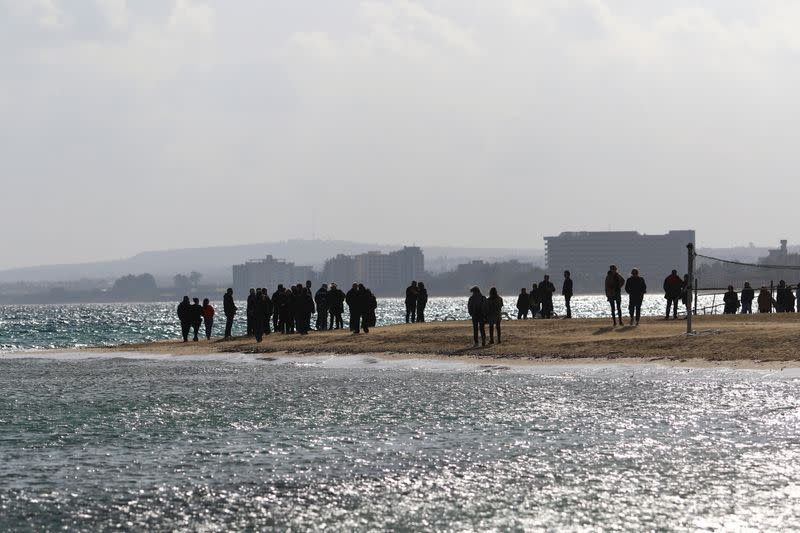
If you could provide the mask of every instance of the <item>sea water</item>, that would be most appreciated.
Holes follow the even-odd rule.
[[[73,304],[55,305],[0,305],[0,353],[24,350],[37,350],[59,348],[78,348],[92,346],[108,346],[180,338],[180,328],[176,315],[177,302],[156,303]],[[468,319],[467,298],[450,298],[430,298],[426,311],[426,319],[430,321]],[[609,315],[609,306],[604,296],[578,296],[572,299],[573,315],[577,317],[600,317]],[[405,319],[405,304],[402,298],[380,298],[376,312],[377,326],[402,323]],[[661,316],[665,310],[665,300],[659,295],[647,295],[642,308],[642,316]],[[246,327],[245,302],[239,302],[238,306],[241,311],[236,317],[233,335],[244,335]],[[214,336],[221,336],[225,330],[221,302],[211,302],[217,309],[214,330]],[[516,319],[516,296],[505,297],[504,311]],[[560,316],[564,315],[563,298],[555,297],[555,312]],[[713,297],[703,295],[700,308],[715,304]],[[346,328],[348,315],[345,311],[344,316]]]
[[[118,530],[201,531],[258,530],[586,530],[786,530],[800,525],[800,372],[673,369],[645,365],[549,366],[486,366],[433,361],[391,361],[358,356],[261,359],[245,355],[180,358],[134,354],[96,355],[52,352],[42,355],[6,354],[0,360],[0,531]]]

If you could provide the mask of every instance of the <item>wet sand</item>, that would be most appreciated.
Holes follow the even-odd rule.
[[[507,321],[502,322],[502,343],[473,348],[471,322],[454,321],[396,325],[372,329],[369,334],[351,335],[349,331],[311,332],[306,336],[271,334],[258,344],[253,338],[240,337],[227,341],[215,339],[184,343],[180,340],[124,345],[91,349],[100,352],[134,352],[179,355],[219,353],[275,354],[295,356],[306,354],[369,354],[386,358],[434,358],[484,362],[560,364],[571,363],[645,363],[675,366],[743,368],[779,368],[800,366],[800,314],[787,314],[698,316],[693,319],[694,335],[686,336],[686,320],[643,319],[639,326],[612,327],[609,319],[537,320]]]

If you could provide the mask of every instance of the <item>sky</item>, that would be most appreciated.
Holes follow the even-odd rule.
[[[526,248],[543,248],[543,236],[574,230],[638,230],[647,234],[695,228],[699,246],[774,245],[782,238],[800,242],[797,130],[800,123],[800,3],[793,0],[671,0],[384,0],[0,0],[0,268],[121,258],[143,251],[317,237],[384,243]]]

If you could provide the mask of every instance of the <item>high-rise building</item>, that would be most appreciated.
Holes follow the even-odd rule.
[[[657,279],[675,269],[682,273],[687,269],[687,244],[695,242],[695,231],[691,230],[670,231],[663,235],[645,235],[635,231],[577,232],[563,232],[557,236],[545,237],[545,250],[547,269],[554,276],[567,269],[574,273],[592,275],[606,272],[611,264],[616,264],[624,276],[634,267],[638,268],[643,276]]]
[[[266,287],[272,291],[279,284],[286,286],[297,283],[303,283],[313,277],[313,269],[309,266],[299,266],[281,259],[277,259],[268,254],[263,260],[250,260],[241,265],[232,266],[233,276],[233,286],[236,296],[241,297],[247,294],[249,288]]]

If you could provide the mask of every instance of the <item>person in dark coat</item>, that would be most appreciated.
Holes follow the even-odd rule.
[[[377,319],[376,314],[377,304],[377,300],[372,291],[368,287],[365,290],[365,309],[366,307],[364,322],[364,332],[368,334],[368,328],[376,326]]]
[[[541,304],[539,296],[538,283],[533,283],[530,291],[528,295],[530,302],[531,318],[536,319],[540,312]]]
[[[233,289],[229,287],[223,297],[223,308],[226,318],[226,322],[224,338],[229,340],[232,336],[232,328],[235,314],[238,309],[234,302],[233,295]]]
[[[247,298],[246,314],[247,318],[247,336],[253,336],[255,331],[254,325],[253,318],[255,310],[256,292],[254,288],[250,288],[248,297]]]
[[[770,289],[766,286],[762,286],[759,293],[757,301],[759,313],[771,313],[773,305],[776,303],[772,296]]]
[[[370,305],[371,307],[370,295],[374,299],[371,292],[364,285],[359,283],[356,297],[357,307],[359,314],[359,324],[364,333],[369,333],[370,321]]]
[[[200,327],[202,323],[203,311],[199,298],[193,298],[192,303],[189,307],[189,316],[190,324],[193,330],[193,341],[199,341],[198,336]]]
[[[180,321],[182,337],[183,337],[183,342],[188,342],[188,336],[191,325],[189,308],[191,304],[188,296],[184,296],[182,300],[178,305],[177,310],[177,315]]]
[[[751,286],[749,281],[746,281],[740,295],[741,305],[741,314],[752,314],[752,303],[755,298],[755,294],[753,289]]]
[[[214,319],[215,311],[214,307],[210,305],[210,302],[208,298],[204,298],[202,308],[203,321],[207,340],[210,340],[212,332]]]
[[[740,305],[739,298],[733,286],[729,285],[726,292],[723,297],[724,307],[723,314],[735,314],[738,310]]]
[[[269,335],[269,329],[270,317],[272,310],[271,300],[269,298],[267,288],[260,292],[257,290],[257,298],[254,307],[254,331],[256,342],[261,343],[265,333]]]
[[[416,322],[417,298],[418,294],[417,281],[412,281],[410,286],[406,290],[405,296],[406,314],[406,323],[412,322],[410,323]]]
[[[530,299],[528,294],[526,288],[522,288],[518,297],[516,305],[517,309],[518,309],[517,320],[527,319],[530,306]]]
[[[795,297],[790,288],[786,284],[785,280],[780,280],[776,292],[776,312],[782,313],[785,312],[794,312]]]
[[[272,306],[272,315],[273,329],[274,331],[283,333],[283,328],[282,313],[284,313],[285,300],[284,287],[282,284],[278,284],[277,288],[273,293],[271,298]]]
[[[344,310],[344,306],[345,294],[337,287],[336,283],[332,283],[327,295],[327,300],[330,317],[329,329],[342,329],[343,325],[342,314]]]
[[[571,273],[568,271],[564,271],[564,281],[562,285],[562,289],[561,293],[564,298],[565,304],[565,309],[566,313],[565,318],[568,319],[572,318],[571,311],[571,299],[573,295],[573,281],[571,278]]]
[[[473,332],[474,346],[478,347],[478,333],[480,332],[482,345],[485,346],[486,342],[485,319],[484,311],[486,298],[482,295],[480,290],[476,285],[470,289],[471,295],[468,301],[468,312],[472,320]]]
[[[416,306],[416,322],[425,322],[424,314],[428,299],[428,294],[423,282],[419,282],[417,286],[418,291],[417,295]]]
[[[264,317],[264,334],[267,335],[271,334],[271,330],[270,326],[273,312],[274,312],[274,306],[269,294],[268,288],[264,287],[262,291],[262,298],[266,303],[266,313]]]
[[[538,292],[541,305],[541,309],[542,317],[548,319],[553,317],[553,295],[556,289],[554,284],[550,280],[549,274],[545,274],[543,279],[538,286]]]
[[[327,329],[328,311],[327,294],[328,296],[328,286],[324,282],[315,294],[314,299],[317,309],[316,329],[320,331]]]
[[[351,288],[346,294],[345,299],[348,306],[350,331],[354,334],[358,334],[360,331],[360,322],[361,314],[358,284],[354,282]]]
[[[501,326],[500,324],[502,317],[503,300],[499,295],[496,288],[492,287],[490,290],[489,296],[485,302],[485,308],[486,320],[489,324],[489,344],[494,344],[494,331],[497,330],[497,344],[501,343]]]
[[[605,294],[611,307],[613,326],[617,325],[617,314],[619,318],[619,324],[622,325],[623,321],[621,309],[621,290],[625,283],[624,279],[617,271],[616,265],[610,265],[604,284]]]
[[[677,270],[672,270],[671,274],[664,280],[663,288],[667,302],[666,313],[666,319],[668,319],[670,314],[670,310],[672,307],[673,318],[677,320],[677,314],[678,302],[681,296],[684,286],[684,282],[677,274]]]
[[[631,272],[631,276],[626,280],[625,289],[629,296],[629,303],[630,325],[639,325],[642,304],[644,296],[646,292],[646,284],[644,278],[639,275],[638,269],[634,268]]]

